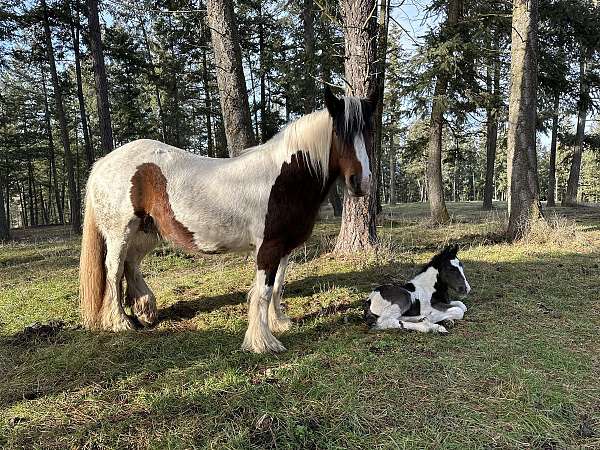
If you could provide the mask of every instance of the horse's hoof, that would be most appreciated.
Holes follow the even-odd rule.
[[[447,329],[451,329],[454,328],[455,324],[455,321],[452,319],[446,319],[442,321],[439,324]]]
[[[137,329],[134,323],[130,318],[127,317],[117,321],[113,321],[109,324],[105,324],[104,329],[108,331],[115,332],[133,331]]]
[[[255,353],[277,353],[285,351],[286,349],[281,342],[277,340],[274,336],[248,336],[248,333],[247,333],[241,348],[243,350]]]
[[[132,300],[132,311],[140,325],[144,327],[149,327],[155,324],[157,320],[156,302],[153,294],[146,294]]]
[[[448,331],[444,326],[440,325],[436,325],[434,329],[435,331],[436,332],[440,334],[448,334]]]
[[[284,315],[281,317],[274,318],[269,320],[269,326],[272,333],[282,333],[288,331],[292,326],[292,321],[286,316]]]

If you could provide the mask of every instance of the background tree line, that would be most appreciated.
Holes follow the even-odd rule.
[[[449,220],[445,201],[478,200],[486,210],[496,201],[509,198],[509,111],[514,8],[508,1],[435,0],[425,3],[427,23],[418,34],[402,25],[403,3],[384,0],[219,1],[183,0],[122,2],[110,0],[5,1],[0,4],[0,234],[6,238],[10,227],[68,223],[78,232],[86,177],[94,160],[134,138],[153,138],[210,157],[227,157],[248,146],[268,140],[288,121],[321,106],[322,81],[345,87],[349,93],[360,95],[379,88],[385,100],[375,119],[381,123],[372,153],[374,195],[360,201],[345,200],[337,187],[329,196],[337,215],[344,213],[339,248],[371,247],[375,241],[375,217],[382,203],[429,201],[435,223]],[[598,96],[598,48],[600,37],[600,8],[585,0],[541,0],[536,10],[536,111],[538,200],[568,204],[600,201],[598,134],[594,117]]]

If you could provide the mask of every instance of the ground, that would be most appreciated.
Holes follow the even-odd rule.
[[[280,338],[289,351],[279,355],[256,355],[239,351],[246,324],[245,294],[252,280],[252,260],[244,256],[190,256],[165,247],[156,250],[142,268],[159,301],[160,323],[152,330],[119,334],[91,333],[80,329],[77,309],[78,239],[58,227],[16,233],[17,242],[0,246],[0,448],[416,448],[447,449],[480,448],[600,448],[600,208],[554,209],[547,214],[556,227],[540,229],[524,242],[510,245],[502,241],[503,204],[490,214],[479,212],[479,203],[450,204],[453,223],[444,227],[427,226],[425,205],[404,205],[386,209],[378,229],[382,244],[378,255],[341,259],[328,253],[340,224],[328,218],[319,223],[310,242],[295,252],[283,300],[296,326]],[[404,332],[369,332],[362,322],[362,302],[374,285],[391,280],[405,280],[446,242],[462,243],[461,255],[473,292],[465,301],[470,310],[447,336]]]

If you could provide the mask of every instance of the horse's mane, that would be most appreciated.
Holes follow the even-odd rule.
[[[328,173],[329,157],[332,137],[333,121],[327,110],[323,109],[301,117],[290,123],[271,139],[264,144],[244,150],[241,154],[272,149],[275,154],[283,155],[287,161],[294,154],[301,151],[304,156],[308,166],[326,178]]]

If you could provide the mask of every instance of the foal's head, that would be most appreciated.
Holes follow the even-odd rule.
[[[433,267],[438,270],[438,279],[454,291],[460,294],[467,294],[470,292],[471,288],[465,276],[463,263],[456,257],[460,246],[456,245],[445,247],[440,253],[433,257],[431,261],[428,265]]]
[[[362,98],[346,96],[342,98],[336,97],[331,91],[329,87],[325,85],[325,105],[333,120],[333,132],[330,157],[330,168],[339,171],[351,195],[356,196],[363,196],[369,192],[371,174],[368,150],[372,144],[373,125],[372,118],[377,102],[377,95],[376,90],[367,98]]]

